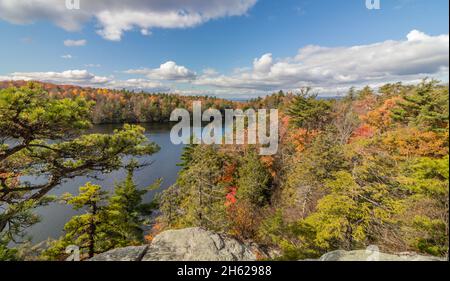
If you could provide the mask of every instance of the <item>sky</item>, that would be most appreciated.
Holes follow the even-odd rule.
[[[415,83],[426,77],[438,79],[447,84],[449,73],[449,0],[380,0],[380,9],[367,9],[366,0],[103,0],[80,0],[79,10],[75,0],[52,0],[0,0],[0,80],[36,80],[64,84],[154,92],[166,92],[190,95],[210,95],[233,98],[247,98],[266,95],[279,90],[294,91],[306,86],[311,87],[321,96],[333,96],[343,94],[352,86],[359,88],[368,85],[375,88],[383,84],[392,82]]]

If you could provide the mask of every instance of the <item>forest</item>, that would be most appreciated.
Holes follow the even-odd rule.
[[[164,230],[198,226],[279,250],[279,260],[295,260],[318,257],[328,251],[338,249],[362,249],[370,245],[377,245],[385,252],[411,251],[448,258],[449,214],[449,98],[448,85],[426,79],[417,85],[387,84],[377,89],[350,89],[345,96],[331,99],[320,99],[313,89],[305,88],[293,93],[280,92],[245,102],[236,102],[210,97],[189,97],[167,94],[152,94],[56,85],[43,83],[5,82],[0,85],[0,153],[0,260],[27,259],[60,260],[68,256],[64,249],[69,245],[78,245],[85,258],[118,247],[148,243],[155,235]],[[157,153],[159,147],[145,138],[138,122],[167,122],[172,110],[178,107],[189,109],[193,100],[201,100],[204,106],[223,110],[227,108],[279,108],[279,150],[274,156],[259,156],[257,145],[187,145],[179,162],[182,168],[174,185],[162,192],[149,204],[142,203],[145,193],[156,188],[158,184],[142,189],[133,182],[133,173],[140,164],[128,158]],[[10,247],[11,241],[20,240],[23,230],[38,221],[33,209],[55,200],[86,211],[81,215],[72,217],[64,226],[64,235],[40,250]],[[88,183],[81,187],[77,195],[67,194],[58,199],[48,195],[49,191],[62,182],[74,177],[125,168],[129,175],[116,184],[113,194],[106,194],[100,186]],[[82,133],[93,123],[128,123],[111,135]],[[150,231],[143,228],[155,209],[160,213]],[[45,181],[34,184],[21,180],[23,176],[45,176]]]

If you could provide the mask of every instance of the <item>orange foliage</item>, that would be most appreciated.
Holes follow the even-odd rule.
[[[274,168],[274,157],[270,155],[268,156],[262,156],[261,159],[261,163],[267,168],[270,173],[272,177],[274,177],[276,176],[276,172]]]
[[[426,157],[441,157],[446,155],[449,153],[448,142],[448,134],[440,134],[429,131],[424,132],[414,128],[405,128],[387,133],[381,140],[383,146],[389,151],[395,155],[396,154],[405,157],[411,157],[415,156]]]
[[[286,142],[292,144],[297,152],[303,152],[308,144],[319,134],[319,131],[315,130],[316,131],[307,131],[306,129],[300,128],[296,128],[298,129],[294,129],[290,130],[286,139]]]
[[[155,223],[152,227],[149,233],[144,237],[145,241],[146,241],[150,243],[154,238],[157,235],[163,231],[163,225],[160,223]]]
[[[354,131],[350,139],[350,143],[351,142],[358,139],[365,138],[369,138],[373,137],[375,133],[375,129],[371,126],[367,124],[362,124],[361,126]]]
[[[234,204],[228,208],[228,213],[231,224],[231,234],[243,240],[255,237],[257,233],[260,223],[261,218],[258,213],[255,209],[250,203],[243,201],[239,201]]]
[[[371,126],[383,132],[387,130],[391,126],[393,122],[391,115],[392,109],[396,107],[399,101],[403,100],[401,97],[394,97],[389,99],[388,99],[379,107],[367,113],[366,115],[361,117],[362,120]]]
[[[224,165],[224,172],[220,180],[218,181],[222,182],[227,183],[232,183],[234,179],[234,174],[236,171],[236,164],[234,163],[227,163],[225,164]]]

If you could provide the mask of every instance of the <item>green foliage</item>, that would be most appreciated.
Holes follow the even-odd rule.
[[[310,95],[309,93],[310,89],[306,89],[294,98],[290,107],[287,112],[291,117],[293,122],[297,127],[304,128],[308,130],[313,130],[322,128],[329,123],[331,110],[331,105],[330,101],[317,99],[317,95]]]
[[[18,251],[16,249],[12,249],[8,247],[9,241],[10,240],[5,237],[1,237],[0,235],[0,262],[3,261],[14,261],[19,260],[17,255]]]
[[[359,90],[351,89],[348,96],[338,101],[319,99],[305,88],[299,95],[280,92],[266,98],[259,98],[244,104],[243,108],[279,108],[282,112],[281,142],[278,154],[261,160],[253,148],[228,146],[223,149],[213,145],[189,145],[182,154],[182,169],[175,184],[157,197],[163,227],[175,228],[199,226],[278,247],[282,252],[280,259],[293,260],[317,257],[329,250],[363,248],[371,244],[379,245],[383,250],[397,252],[412,251],[441,256],[448,256],[449,169],[448,160],[448,87],[425,79],[420,85],[403,86],[399,83],[382,86],[377,94],[369,87]],[[92,103],[77,97],[86,95],[70,93],[71,99],[52,98],[34,84],[20,89],[12,88],[0,91],[0,210],[0,230],[6,237],[0,244],[0,258],[11,259],[18,255],[5,243],[37,220],[31,210],[52,200],[45,195],[63,180],[97,171],[106,172],[123,167],[122,157],[128,155],[140,156],[157,152],[157,146],[146,141],[142,127],[128,125],[111,135],[82,135],[82,130],[88,127],[92,116],[97,120],[164,121],[174,106],[186,106],[186,100],[168,95],[139,96],[128,93],[91,93],[89,99],[98,101],[92,113]],[[93,185],[85,186],[79,195],[65,198],[75,207],[86,212],[74,217],[66,224],[65,235],[46,252],[48,258],[63,259],[66,245],[78,244],[86,256],[118,246],[134,245],[142,242],[142,228],[151,208],[141,201],[147,190],[139,190],[132,179],[134,169],[132,164],[126,179],[116,185],[114,194],[109,198]],[[40,186],[21,182],[20,176],[45,176],[48,181]],[[205,105],[222,109],[231,105],[212,98],[205,98]],[[18,139],[14,147],[6,139]],[[291,141],[300,149],[293,149]]]
[[[215,230],[221,230],[226,228],[226,219],[225,200],[227,191],[226,187],[221,181],[224,172],[222,168],[225,160],[225,156],[218,152],[215,146],[198,145],[192,153],[192,159],[189,166],[184,170],[181,171],[174,187],[163,194],[161,205],[161,209],[165,210],[164,217],[164,221],[171,225],[182,227],[199,226]],[[166,196],[177,196],[179,197],[168,198]],[[179,201],[179,206],[174,206],[171,204],[178,204]],[[179,210],[174,212],[177,208]]]
[[[236,196],[238,200],[243,200],[257,206],[263,206],[268,203],[270,196],[270,190],[271,180],[270,175],[267,170],[260,161],[255,149],[251,149],[246,154],[241,161],[238,171],[239,178],[237,181],[237,192]]]
[[[115,247],[122,247],[141,243],[144,239],[143,232],[143,226],[145,223],[145,217],[150,215],[152,213],[153,207],[151,203],[143,203],[143,198],[149,190],[157,189],[160,185],[160,181],[156,182],[154,185],[147,188],[139,190],[133,180],[133,176],[136,166],[136,162],[131,162],[128,166],[128,174],[125,180],[115,186],[114,193],[109,199],[109,203],[106,209],[108,217],[109,224],[115,227],[110,232],[108,239]]]
[[[448,130],[449,114],[449,98],[448,87],[441,87],[437,86],[438,82],[434,80],[430,81],[425,80],[412,91],[403,96],[404,101],[399,103],[399,106],[393,112],[393,118],[398,121],[408,124],[412,124],[416,126],[434,131],[443,131]]]
[[[430,254],[440,256],[448,254],[449,238],[448,239],[449,190],[449,155],[441,159],[423,158],[415,159],[405,165],[404,171],[399,180],[403,188],[413,194],[404,202],[407,207],[407,214],[411,214],[405,222],[405,230],[408,238],[408,242],[417,250]],[[427,208],[423,208],[424,204]]]
[[[108,223],[105,211],[105,205],[107,197],[105,192],[102,191],[100,186],[88,183],[84,186],[80,187],[80,192],[77,196],[67,193],[63,195],[63,199],[67,204],[72,205],[75,210],[84,210],[83,214],[73,216],[64,226],[64,236],[58,240],[54,242],[44,254],[46,258],[57,259],[64,255],[65,248],[70,245],[78,245],[81,255],[91,257],[95,254],[108,249],[106,245],[102,241],[108,234]]]
[[[198,145],[194,143],[194,136],[191,136],[189,144],[187,144],[184,148],[183,146],[183,151],[180,158],[181,162],[176,165],[179,166],[183,168],[183,169],[187,169],[189,165],[192,160],[192,154],[194,151],[196,146],[198,146]]]
[[[371,236],[376,234],[377,226],[388,223],[391,223],[391,219],[398,210],[398,203],[388,194],[389,190],[388,186],[381,184],[376,184],[361,186],[357,183],[350,173],[346,172],[339,172],[334,175],[335,179],[327,181],[326,187],[331,190],[329,194],[319,200],[317,207],[317,211],[305,219],[304,222],[315,230],[315,235],[314,241],[317,246],[326,250],[339,245],[349,250],[365,244],[371,240]]]

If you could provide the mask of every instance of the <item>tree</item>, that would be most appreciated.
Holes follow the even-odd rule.
[[[11,249],[8,247],[9,239],[6,238],[8,237],[0,237],[0,261],[13,261],[18,260],[17,254],[17,250],[15,249]]]
[[[179,166],[183,168],[183,169],[187,169],[189,165],[192,160],[192,154],[198,144],[195,144],[194,141],[195,136],[192,136],[191,135],[189,144],[187,144],[184,148],[183,146],[183,151],[180,158],[181,162],[176,165]]]
[[[67,193],[63,195],[63,200],[68,204],[72,205],[75,210],[83,210],[85,213],[73,216],[64,226],[64,236],[52,243],[50,247],[45,251],[44,256],[52,258],[58,258],[65,252],[65,248],[70,245],[75,245],[79,247],[81,255],[87,255],[90,259],[94,254],[102,252],[110,248],[106,245],[104,237],[108,235],[110,225],[107,219],[107,215],[105,212],[105,206],[107,197],[107,193],[101,190],[101,186],[92,184],[88,182],[85,186],[80,187],[79,191],[79,195],[75,196],[71,194]]]
[[[399,204],[392,192],[392,187],[381,183],[368,183],[362,186],[356,182],[361,182],[361,179],[354,179],[350,173],[346,172],[339,172],[334,175],[335,179],[327,181],[326,187],[332,192],[319,200],[317,207],[318,210],[300,222],[314,230],[314,245],[325,250],[336,248],[342,248],[348,250],[367,245],[376,241],[378,226],[393,223],[392,217],[398,212]]]
[[[436,159],[424,157],[407,162],[399,179],[402,187],[413,194],[404,202],[407,208],[405,223],[405,231],[408,242],[416,250],[438,256],[448,256],[449,238],[449,166],[449,158],[447,154],[444,158]]]
[[[297,126],[308,130],[309,131],[320,129],[329,123],[330,119],[331,107],[330,101],[317,99],[317,95],[309,95],[310,88],[307,88],[294,98],[288,110],[288,115],[290,115],[293,123]]]
[[[115,186],[114,193],[109,199],[109,203],[106,209],[108,217],[108,222],[110,225],[112,230],[108,237],[109,243],[113,244],[116,247],[122,247],[142,243],[144,238],[143,231],[144,233],[143,226],[145,221],[145,217],[151,214],[154,206],[150,203],[143,203],[143,198],[149,190],[158,189],[160,181],[147,188],[139,190],[133,180],[134,172],[137,166],[136,162],[132,161],[127,167],[128,173],[126,179]]]
[[[54,99],[37,84],[31,83],[21,88],[11,87],[0,91],[0,229],[0,233],[5,233],[11,238],[20,237],[24,229],[37,221],[36,216],[32,214],[32,209],[47,202],[47,194],[55,187],[69,179],[85,175],[94,175],[99,172],[108,172],[118,169],[123,166],[122,157],[127,155],[140,156],[155,153],[158,149],[156,144],[148,142],[142,127],[127,125],[110,135],[102,134],[82,134],[91,125],[89,117],[93,103],[80,98],[68,99]],[[39,176],[40,180],[35,183],[26,182],[23,178]]]
[[[224,172],[223,168],[225,160],[225,156],[218,152],[216,147],[211,145],[197,145],[192,153],[192,159],[188,168],[181,171],[175,185],[168,191],[164,193],[161,200],[164,220],[172,224],[183,227],[199,226],[215,230],[225,230],[227,225],[226,216],[226,201],[227,187],[221,180],[223,176]],[[178,195],[173,199],[166,196]],[[178,210],[176,210],[174,203],[178,205]],[[167,220],[170,215],[172,221]]]
[[[250,149],[242,158],[241,162],[238,169],[237,191],[236,196],[237,200],[242,200],[248,202],[253,205],[260,207],[268,203],[268,199],[270,198],[270,188],[271,180],[270,175],[267,170],[262,164],[255,150],[256,149]]]
[[[403,96],[404,101],[398,102],[398,107],[393,110],[393,118],[397,121],[418,126],[422,128],[440,132],[448,130],[449,114],[449,98],[448,87],[441,87],[437,85],[439,81],[431,80],[432,81],[424,80],[421,84],[414,88],[413,92],[409,92]]]

